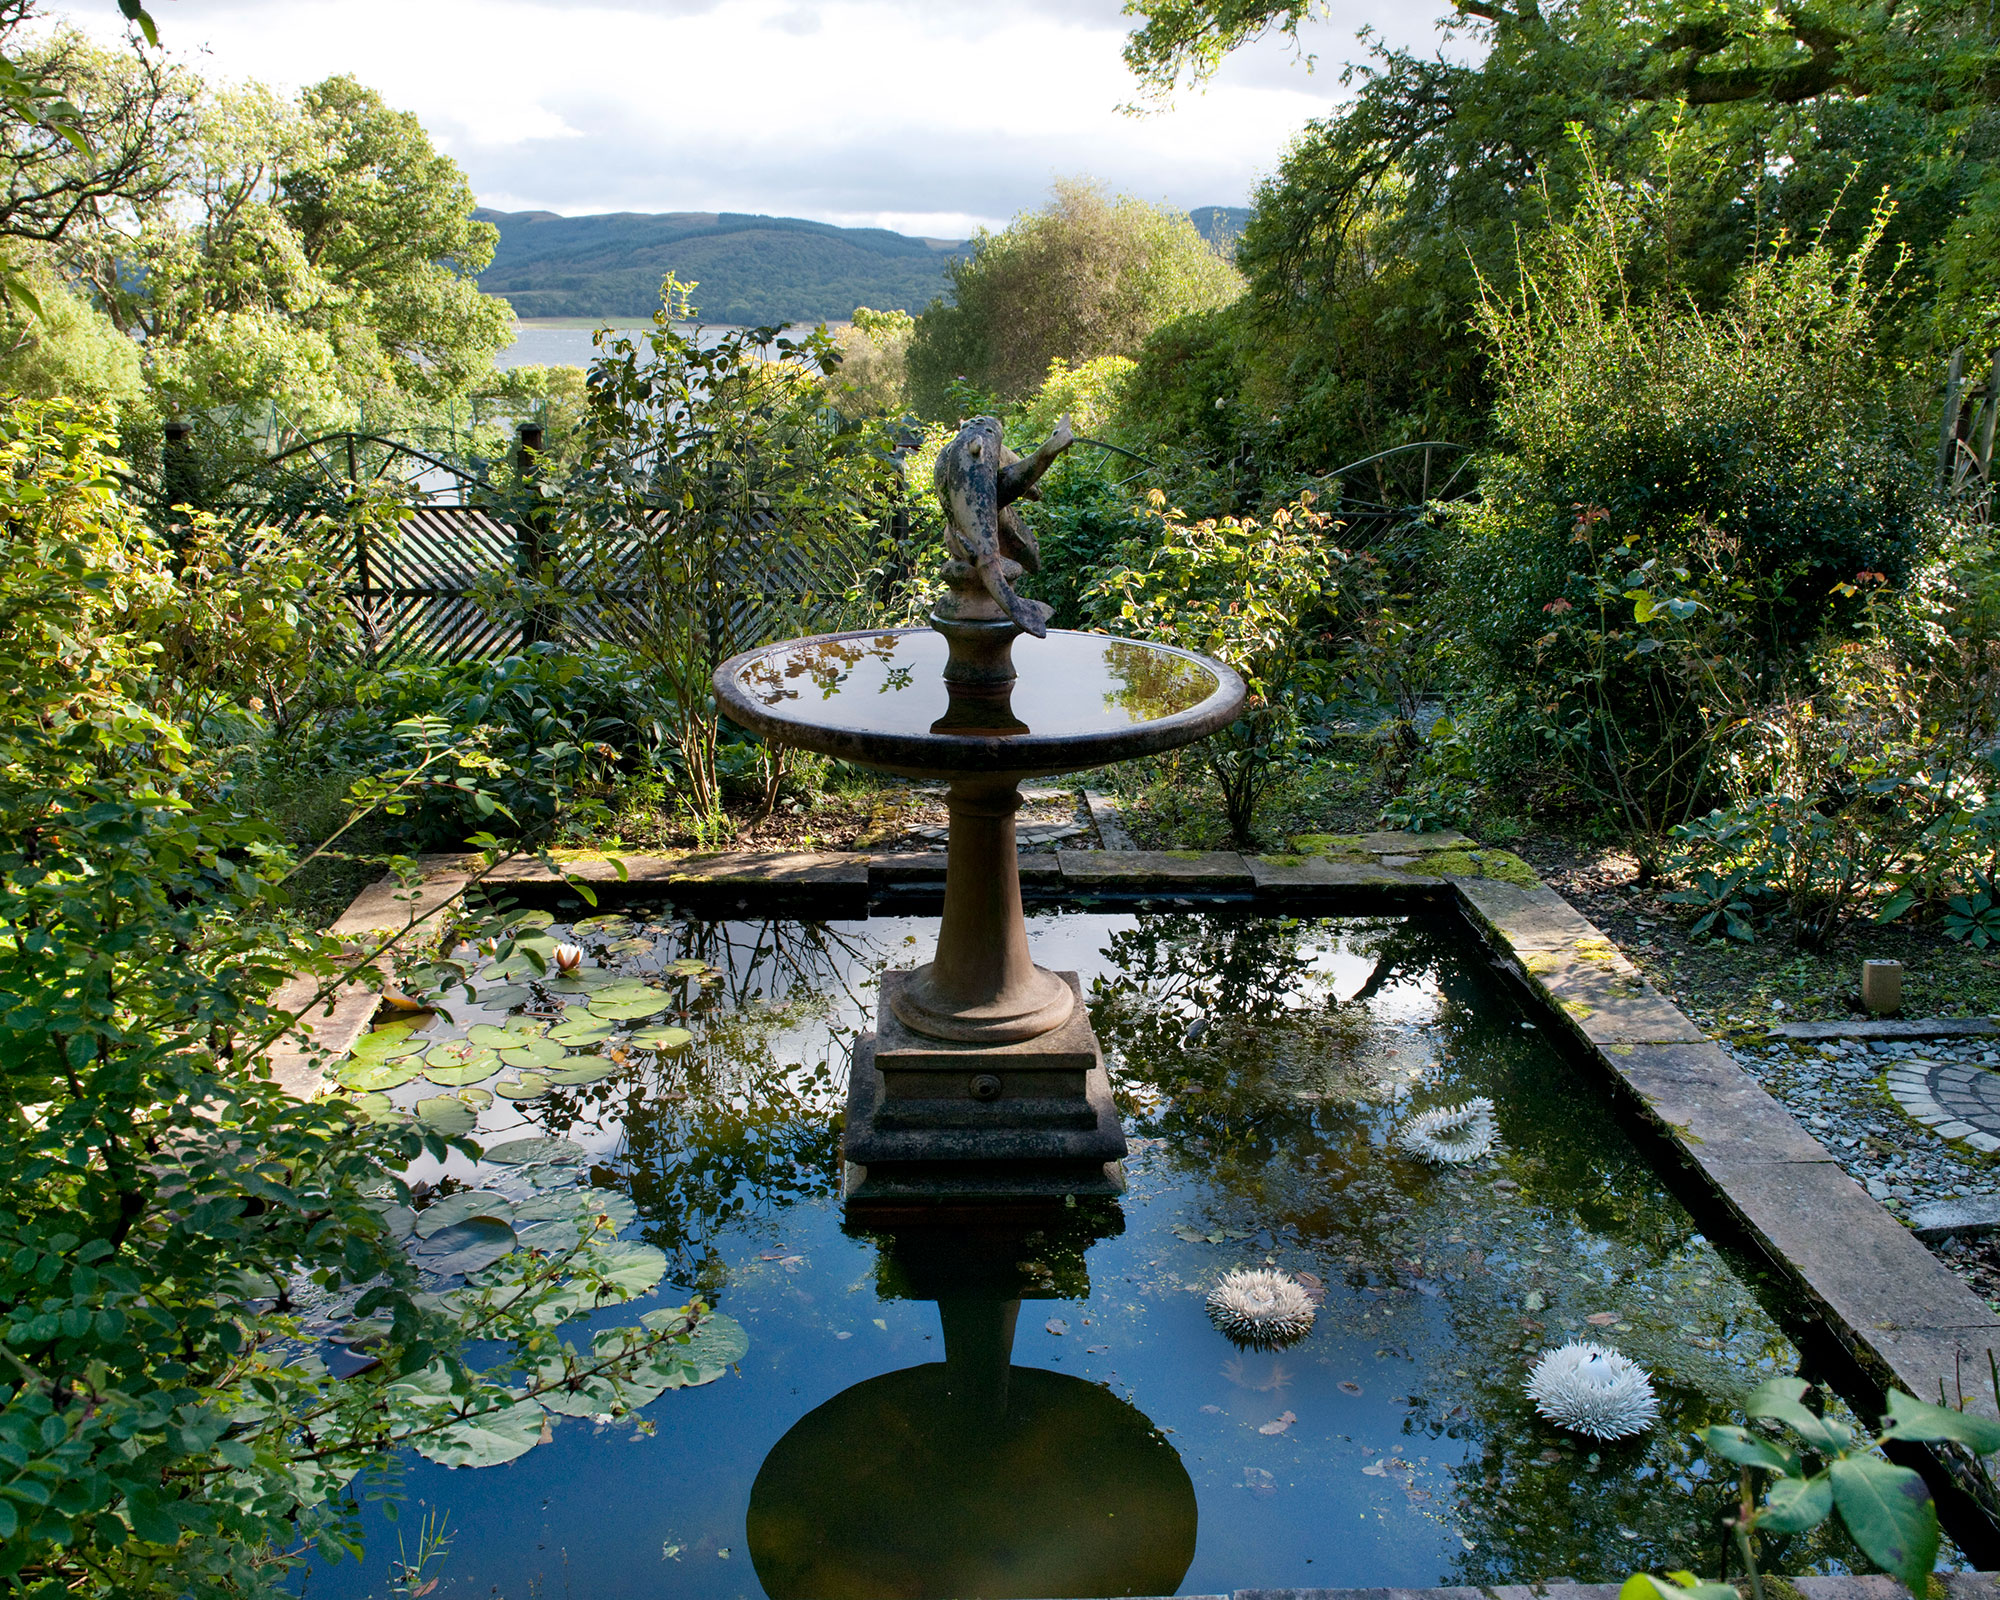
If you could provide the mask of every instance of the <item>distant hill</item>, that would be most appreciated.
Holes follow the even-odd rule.
[[[1205,206],[1192,209],[1189,214],[1197,229],[1210,243],[1232,250],[1252,214],[1252,209],[1247,207]]]
[[[647,318],[657,308],[659,284],[668,271],[699,284],[692,299],[704,322],[743,324],[847,319],[858,305],[919,313],[948,287],[945,265],[968,248],[966,242],[916,238],[881,229],[842,227],[799,219],[728,213],[623,213],[566,217],[547,211],[504,212],[481,208],[475,215],[500,229],[495,258],[479,279],[481,289],[506,298],[520,318]],[[1209,206],[1191,212],[1198,229],[1213,242],[1232,242],[1250,214],[1248,208]]]
[[[660,283],[668,271],[700,285],[692,298],[703,321],[742,324],[846,319],[858,305],[919,312],[946,287],[944,264],[963,248],[962,242],[913,238],[882,229],[845,228],[798,219],[727,213],[614,214],[567,217],[548,212],[499,212],[482,209],[476,215],[501,230],[494,260],[479,278],[482,290],[507,297],[519,317],[647,317],[658,307]]]

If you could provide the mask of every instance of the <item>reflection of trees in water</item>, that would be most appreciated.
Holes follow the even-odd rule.
[[[1116,685],[1105,692],[1105,705],[1123,710],[1134,722],[1160,719],[1196,706],[1215,689],[1215,679],[1208,670],[1182,657],[1129,642],[1107,641],[1103,658],[1106,672]]]
[[[766,706],[800,698],[801,679],[819,691],[823,698],[833,696],[856,665],[869,657],[892,663],[899,641],[897,635],[886,633],[865,638],[833,639],[792,646],[781,653],[765,653],[751,662],[741,677],[746,687]],[[891,674],[900,671],[907,682],[908,669],[890,667]]]
[[[1532,1032],[1474,964],[1478,956],[1428,924],[1249,920],[1167,915],[1115,935],[1106,950],[1113,971],[1092,985],[1091,1015],[1118,1068],[1132,1133],[1166,1141],[1153,1155],[1194,1186],[1209,1226],[1269,1232],[1279,1248],[1315,1259],[1333,1287],[1318,1335],[1403,1358],[1376,1380],[1409,1385],[1404,1446],[1385,1469],[1390,1480],[1467,1540],[1450,1581],[1478,1585],[1517,1581],[1523,1572],[1595,1580],[1693,1563],[1716,1572],[1730,1483],[1717,1481],[1687,1434],[1711,1421],[1737,1420],[1741,1394],[1798,1358],[1762,1307],[1671,1196],[1600,1096]],[[1535,1354],[1577,1335],[1609,1340],[1656,1373],[1664,1419],[1640,1440],[1592,1447],[1539,1420],[1519,1387]],[[1504,1148],[1496,1162],[1461,1171],[1427,1169],[1386,1147],[1388,1133],[1410,1098],[1398,1063],[1435,1061],[1414,1097],[1422,1105],[1488,1095],[1497,1103]],[[1431,1014],[1419,1027],[1377,1014],[1372,1002],[1393,985],[1416,982],[1431,992]],[[1358,994],[1337,994],[1317,957],[1332,943],[1375,963]],[[1835,1532],[1788,1540],[1772,1570],[1807,1570],[1844,1549]],[[1460,1467],[1418,1466],[1470,1450]]]
[[[883,963],[865,938],[826,924],[775,921],[689,923],[672,928],[637,966],[669,976],[681,1003],[657,1020],[689,1028],[694,1042],[677,1053],[639,1057],[640,1069],[614,1089],[626,1140],[617,1179],[640,1211],[642,1237],[668,1252],[679,1282],[715,1281],[720,1267],[714,1241],[722,1231],[804,1201],[838,1193],[840,1172],[835,1118],[844,1090],[855,1017],[865,1014],[855,980]],[[706,972],[672,978],[675,962],[700,962]]]

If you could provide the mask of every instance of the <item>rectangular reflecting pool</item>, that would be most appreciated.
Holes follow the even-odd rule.
[[[555,1417],[552,1442],[482,1471],[408,1462],[400,1536],[409,1545],[422,1512],[448,1513],[453,1538],[435,1595],[870,1599],[1614,1580],[1639,1567],[1721,1569],[1724,1512],[1734,1491],[1689,1437],[1773,1373],[1802,1370],[1780,1291],[1752,1259],[1704,1235],[1599,1092],[1450,919],[1292,919],[1190,907],[1157,912],[1031,911],[1029,937],[1042,966],[1079,973],[1130,1137],[1126,1195],[1013,1220],[964,1216],[942,1226],[844,1214],[838,1126],[851,1044],[871,1024],[880,973],[929,958],[936,920],[888,915],[844,923],[704,922],[634,911],[547,928],[673,1002],[575,1050],[603,1055],[605,1076],[475,1107],[482,1144],[546,1135],[582,1146],[588,1182],[629,1198],[627,1234],[666,1252],[668,1279],[641,1309],[702,1295],[747,1331],[748,1351],[719,1381],[662,1395],[632,1424]],[[1595,1444],[1539,1419],[1522,1386],[1536,1355],[1576,1337],[1614,1346],[1652,1373],[1660,1420],[1637,1439]],[[1211,1323],[1204,1298],[1227,1270],[1270,1265],[1294,1276],[1317,1303],[1310,1332],[1286,1349],[1238,1348]],[[1470,1165],[1430,1167],[1391,1142],[1412,1113],[1477,1097],[1494,1102],[1499,1148]],[[311,1570],[313,1600],[386,1594],[400,1530],[367,1508],[368,1560]],[[1853,1554],[1835,1531],[1765,1542],[1765,1571],[1845,1570]],[[526,1200],[537,1170],[458,1162],[411,1175]],[[440,1042],[507,1021],[505,990],[430,1027]],[[384,1091],[397,1108],[441,1092],[420,1079]]]

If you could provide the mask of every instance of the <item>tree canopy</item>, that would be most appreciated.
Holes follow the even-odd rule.
[[[1046,208],[1019,216],[1001,233],[979,233],[968,256],[950,263],[951,297],[934,301],[919,320],[908,354],[911,398],[922,415],[941,418],[951,411],[954,381],[1005,400],[1020,399],[1039,385],[1054,360],[1076,365],[1107,355],[1134,355],[1154,330],[1182,315],[1220,307],[1237,297],[1242,280],[1227,258],[1204,239],[1188,216],[1126,196],[1113,197],[1084,180],[1059,181]]]

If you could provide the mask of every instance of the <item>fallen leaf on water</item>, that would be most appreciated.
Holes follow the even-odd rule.
[[[1390,1475],[1379,1458],[1376,1462],[1361,1469],[1362,1474],[1379,1477],[1386,1477]]]
[[[1061,1336],[1068,1332],[1068,1325],[1065,1320],[1058,1318],[1051,1318],[1045,1324],[1046,1331],[1052,1335]]]
[[[1259,1427],[1258,1432],[1263,1435],[1270,1436],[1285,1434],[1293,1423],[1297,1420],[1295,1414],[1285,1410],[1278,1418]]]
[[[1619,1314],[1611,1312],[1600,1312],[1588,1316],[1585,1320],[1591,1325],[1600,1327],[1609,1326],[1619,1321]]]
[[[1322,1305],[1325,1300],[1325,1290],[1322,1280],[1315,1274],[1308,1272],[1300,1272],[1294,1275],[1314,1305]]]
[[[1343,1380],[1336,1385],[1342,1393],[1357,1396],[1363,1393],[1362,1386],[1352,1380]]]
[[[1097,1346],[1086,1347],[1086,1353],[1092,1354],[1107,1353],[1109,1348],[1109,1345],[1099,1345]]]
[[[1267,1471],[1253,1467],[1245,1467],[1243,1486],[1259,1497],[1265,1497],[1275,1494],[1275,1477]]]

